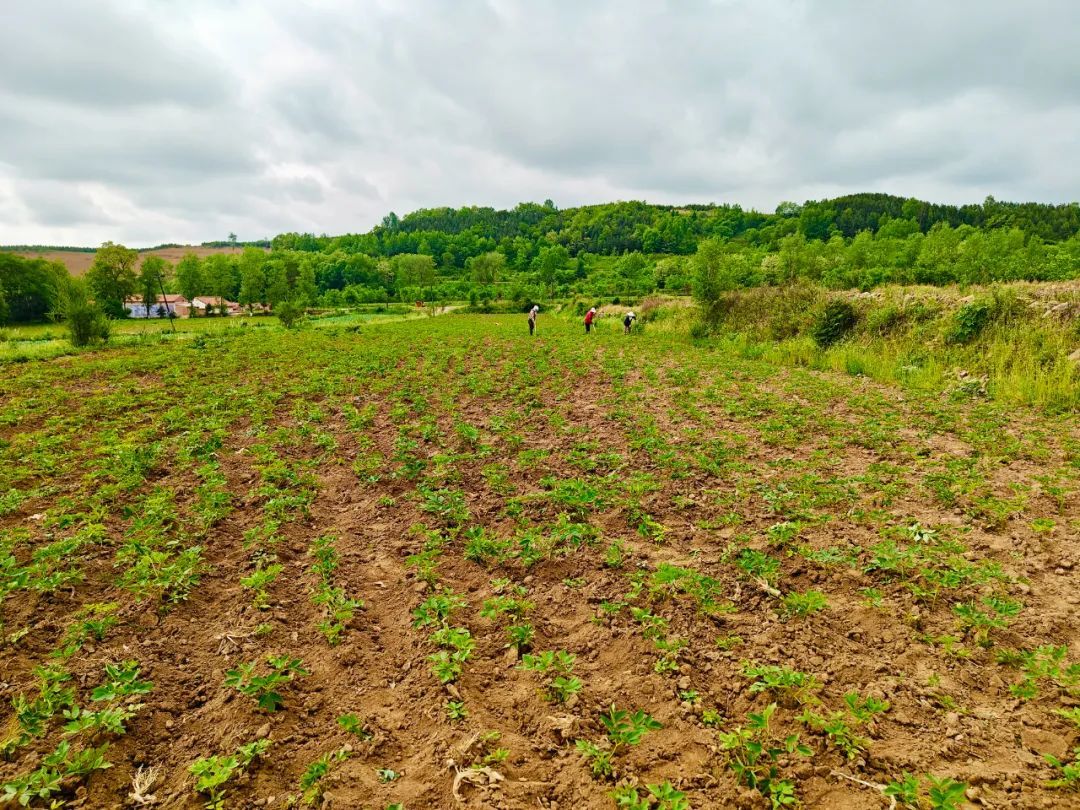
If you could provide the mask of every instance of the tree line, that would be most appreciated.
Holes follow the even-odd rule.
[[[422,209],[399,219],[393,212],[369,232],[331,237],[286,232],[269,241],[269,250],[248,243],[239,252],[201,257],[190,252],[173,266],[159,257],[109,243],[98,249],[84,282],[72,281],[61,264],[0,251],[0,322],[37,321],[55,313],[63,291],[79,285],[109,318],[124,317],[124,300],[133,296],[154,303],[161,289],[187,297],[216,296],[248,306],[342,307],[366,303],[421,300],[467,300],[482,306],[498,300],[520,303],[541,298],[577,296],[600,298],[643,295],[658,290],[688,294],[701,282],[701,261],[717,266],[723,284],[745,287],[807,281],[833,288],[869,288],[887,283],[976,284],[1010,280],[1060,280],[1080,277],[1080,206],[1002,203],[989,198],[981,205],[949,206],[880,194],[861,194],[801,204],[783,203],[770,215],[726,205],[663,206],[624,202],[559,210],[550,202],[521,204],[509,211],[478,207]],[[242,246],[233,235],[221,245]]]

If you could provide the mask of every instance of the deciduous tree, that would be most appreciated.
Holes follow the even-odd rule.
[[[109,317],[123,317],[125,313],[123,303],[125,299],[134,293],[138,285],[138,278],[135,268],[138,258],[138,252],[119,244],[106,241],[96,253],[93,263],[86,275],[86,281],[95,298]]]

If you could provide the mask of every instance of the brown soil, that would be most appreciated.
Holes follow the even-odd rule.
[[[125,606],[121,623],[100,646],[89,645],[68,664],[80,687],[95,685],[105,662],[136,658],[155,685],[143,711],[109,752],[116,767],[93,776],[71,806],[128,807],[129,779],[139,764],[161,768],[156,807],[199,808],[187,768],[199,757],[226,753],[259,736],[274,741],[266,760],[230,785],[227,807],[281,807],[310,761],[347,744],[352,754],[327,777],[323,806],[380,810],[395,801],[407,808],[609,808],[611,784],[591,778],[572,741],[603,737],[599,715],[611,706],[647,710],[664,725],[617,759],[618,776],[654,785],[667,779],[687,793],[694,808],[764,808],[763,798],[735,783],[715,732],[700,722],[700,707],[719,708],[728,730],[769,701],[748,692],[739,661],[784,664],[819,676],[823,703],[837,709],[848,690],[889,700],[892,708],[863,732],[873,739],[866,753],[849,762],[821,736],[803,732],[816,754],[788,768],[807,807],[849,810],[889,807],[882,794],[836,775],[840,772],[879,784],[906,771],[950,776],[970,784],[971,807],[1076,807],[1075,795],[1046,789],[1045,753],[1064,754],[1076,736],[1051,709],[1072,700],[1053,688],[1024,703],[1007,691],[1016,675],[993,664],[993,651],[966,644],[969,657],[952,657],[917,638],[956,633],[948,600],[927,605],[852,568],[815,566],[796,554],[783,560],[784,592],[816,588],[828,594],[829,608],[803,620],[783,620],[776,599],[738,573],[726,556],[734,534],[750,533],[752,548],[765,548],[765,531],[779,520],[749,478],[712,476],[697,468],[674,480],[660,462],[631,444],[639,436],[611,413],[611,381],[592,367],[570,384],[537,395],[566,420],[561,426],[511,400],[469,396],[457,403],[461,419],[481,428],[513,411],[527,414],[519,429],[526,449],[552,451],[542,461],[525,466],[497,435],[483,433],[495,454],[456,465],[473,521],[498,537],[512,537],[516,527],[482,470],[493,461],[503,462],[518,497],[540,495],[542,476],[582,477],[565,454],[583,438],[631,462],[621,474],[652,473],[662,486],[642,504],[667,530],[661,546],[632,531],[623,508],[613,504],[587,516],[606,541],[620,539],[627,550],[622,570],[605,567],[603,544],[544,561],[526,571],[514,562],[485,567],[462,557],[462,537],[447,546],[438,569],[441,583],[469,600],[461,619],[478,643],[456,687],[441,687],[429,669],[426,631],[413,629],[411,612],[429,590],[405,561],[424,541],[411,527],[435,522],[419,505],[413,481],[385,476],[376,484],[361,483],[351,467],[360,450],[338,406],[378,401],[374,440],[385,456],[392,455],[395,426],[388,403],[355,379],[341,400],[325,401],[338,450],[317,467],[318,495],[307,519],[283,525],[276,553],[286,570],[271,587],[271,609],[257,612],[238,580],[251,571],[243,533],[262,522],[248,435],[236,427],[219,453],[235,509],[206,539],[207,573],[190,598],[160,618],[143,606]],[[760,482],[784,482],[823,452],[832,454],[823,472],[848,481],[870,475],[875,464],[920,462],[923,471],[972,451],[956,434],[935,432],[927,414],[914,414],[895,391],[836,377],[842,395],[822,403],[791,446],[771,444],[758,417],[729,414],[723,399],[707,406],[702,420],[682,410],[670,385],[651,385],[635,372],[627,382],[641,389],[636,405],[677,448],[711,439],[746,442],[742,458]],[[998,649],[1057,643],[1080,649],[1075,500],[1061,512],[1036,494],[1020,521],[994,528],[971,526],[964,539],[972,559],[992,559],[1018,578],[1025,609],[1019,622],[995,635]],[[656,652],[626,613],[608,617],[598,607],[627,593],[627,572],[663,562],[692,567],[723,581],[736,610],[710,619],[685,598],[663,598],[653,609],[668,618],[671,632],[690,641],[677,674],[655,673]],[[126,598],[114,585],[113,550],[103,546],[76,590],[7,597],[4,628],[33,627],[21,644],[0,647],[3,703],[33,685],[31,666],[45,660],[78,605]],[[517,669],[517,656],[505,648],[505,626],[478,617],[497,577],[520,581],[533,601],[534,650],[565,649],[577,654],[582,695],[564,706],[545,699],[537,675]],[[892,501],[870,485],[831,507],[835,520],[806,528],[804,540],[816,549],[842,544],[868,548],[878,540],[875,528],[851,514],[876,504],[898,523],[916,520],[926,526],[966,526],[963,515],[933,502],[907,467]],[[314,537],[337,536],[338,582],[365,603],[339,645],[331,648],[315,629],[321,613],[312,603],[309,548]],[[269,652],[300,656],[312,673],[285,688],[285,710],[268,714],[222,684],[226,669]],[[465,784],[454,798],[454,772],[474,755],[476,734],[495,729],[511,756],[495,767],[506,779],[489,788]],[[908,421],[893,445],[860,445],[866,418],[845,396],[862,385]],[[751,387],[790,403],[800,372],[777,371],[769,379],[709,379],[710,384]],[[1048,462],[1024,459],[1001,485],[1035,485]],[[334,719],[347,711],[361,716],[374,737],[363,742],[338,728]],[[162,470],[155,479],[187,497],[197,483]],[[32,525],[42,502],[29,502],[2,525]],[[888,610],[869,608],[859,590],[873,585],[886,591]],[[446,719],[446,700],[461,697],[469,711],[468,719],[455,725]],[[12,764],[0,764],[0,782],[31,766],[44,748]],[[1026,525],[1039,516],[1054,516],[1059,529],[1037,536]],[[291,397],[278,406],[276,425],[294,428]],[[536,500],[528,516],[553,520],[559,509]],[[796,706],[780,698],[785,727],[795,731]],[[718,649],[715,639],[737,634],[744,643],[732,650]],[[720,528],[719,519],[732,510],[745,517],[740,526]],[[276,625],[268,641],[252,634],[264,620]],[[678,698],[688,688],[699,693],[698,708]],[[392,768],[401,778],[381,784],[379,768]],[[294,459],[317,457],[313,447],[295,447]],[[454,437],[454,422],[439,414],[444,436]],[[1053,444],[1045,450],[1057,462],[1063,452]],[[658,374],[681,371],[674,360]],[[125,517],[111,518],[119,537]]]

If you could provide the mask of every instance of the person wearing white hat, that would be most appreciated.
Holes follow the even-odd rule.
[[[529,330],[530,336],[534,334],[536,319],[539,309],[538,305],[534,305],[529,312],[528,321]]]
[[[623,320],[624,328],[624,334],[630,334],[632,325],[636,319],[636,315],[633,311],[629,311],[626,315]]]

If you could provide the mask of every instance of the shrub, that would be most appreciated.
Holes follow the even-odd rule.
[[[278,304],[275,308],[275,312],[284,327],[290,329],[297,325],[304,315],[304,310],[302,306],[295,301],[285,301]]]
[[[65,322],[72,345],[78,347],[86,346],[96,342],[107,342],[110,335],[110,325],[102,307],[89,299],[85,285],[81,282],[73,279],[65,284],[58,297],[57,309],[53,316]]]
[[[946,342],[954,344],[968,344],[977,338],[982,332],[990,321],[992,312],[991,305],[985,301],[975,301],[965,305],[955,312],[950,326],[946,334]]]
[[[854,327],[858,318],[853,307],[849,302],[842,300],[834,300],[827,303],[824,309],[816,320],[812,329],[812,337],[821,348],[827,348],[842,340]]]

